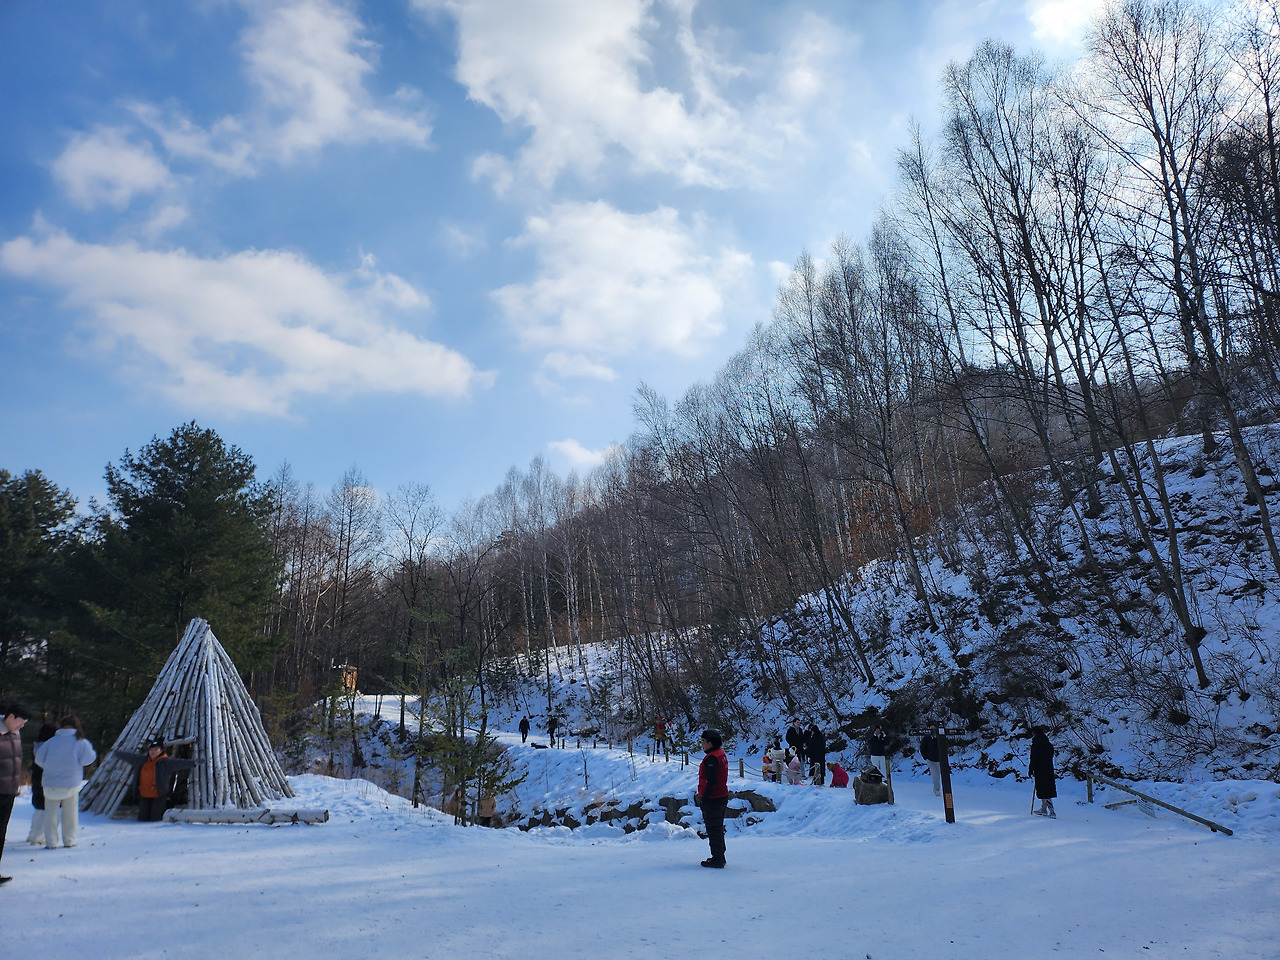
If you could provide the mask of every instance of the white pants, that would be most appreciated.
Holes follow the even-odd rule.
[[[935,796],[941,796],[941,786],[940,761],[927,761],[932,780],[933,792]]]
[[[882,775],[887,776],[887,768],[886,757],[878,755],[871,755],[870,759],[873,766],[880,771]]]
[[[59,812],[61,813],[61,828],[63,844],[68,847],[75,846],[78,827],[78,797],[80,786],[69,788],[56,788],[44,787],[46,807],[45,814],[45,844],[47,849],[56,849],[58,845],[58,834]]]
[[[40,845],[44,844],[45,840],[45,825],[46,811],[41,809],[33,809],[30,829],[27,839],[28,843]]]

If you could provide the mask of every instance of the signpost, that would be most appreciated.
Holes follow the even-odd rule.
[[[956,823],[955,817],[949,761],[949,746],[946,734],[946,728],[941,726],[934,726],[933,731],[937,740],[944,803],[945,817],[947,823]]]

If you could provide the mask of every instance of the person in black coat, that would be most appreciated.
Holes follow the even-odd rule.
[[[806,753],[810,766],[811,780],[813,784],[821,786],[825,783],[827,745],[825,736],[815,723],[811,722],[806,735]]]
[[[524,715],[521,720],[518,728],[522,738],[522,744],[527,742],[528,735],[531,728],[530,721],[527,715]]]
[[[871,762],[883,775],[887,775],[888,738],[882,726],[877,724],[873,729],[867,743]]]
[[[547,722],[547,728],[551,747],[555,747],[556,743],[556,732],[558,725],[558,720],[555,715],[551,715]]]
[[[803,764],[806,758],[805,742],[806,736],[798,718],[793,718],[785,736],[786,742]]]
[[[926,761],[931,776],[934,796],[941,796],[940,757],[938,739],[931,730],[921,738],[920,745],[921,758]]]
[[[1033,777],[1035,782],[1035,794],[1041,801],[1041,807],[1035,811],[1038,815],[1056,818],[1052,800],[1056,795],[1056,777],[1054,767],[1054,759],[1055,751],[1045,732],[1043,727],[1037,727],[1032,740],[1030,754],[1029,775]]]

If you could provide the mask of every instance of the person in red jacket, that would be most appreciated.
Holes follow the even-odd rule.
[[[725,831],[724,824],[729,794],[727,782],[728,776],[728,767],[726,755],[722,749],[722,736],[718,730],[708,729],[702,733],[701,745],[705,755],[699,767],[699,781],[694,803],[702,809],[711,855],[708,859],[701,861],[702,867],[721,868],[725,867]]]

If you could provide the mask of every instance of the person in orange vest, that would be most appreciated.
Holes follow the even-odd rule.
[[[143,822],[153,822],[161,820],[168,806],[176,775],[180,772],[194,768],[196,761],[170,758],[165,751],[163,741],[156,739],[149,744],[145,753],[134,753],[116,750],[115,755],[133,764],[136,768],[135,787],[138,797],[138,821]]]

